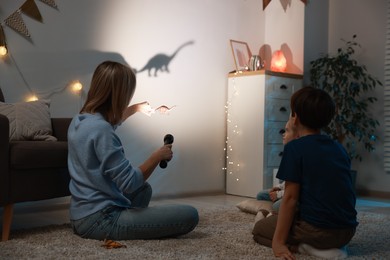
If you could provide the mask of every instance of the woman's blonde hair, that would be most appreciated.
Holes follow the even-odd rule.
[[[105,61],[96,68],[92,78],[86,101],[80,112],[81,113],[100,113],[110,124],[115,125],[121,122],[123,113],[134,94],[136,86],[136,77],[134,71],[129,67],[117,62],[109,61]]]

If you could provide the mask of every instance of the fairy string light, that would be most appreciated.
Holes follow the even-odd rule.
[[[228,96],[228,101],[227,99],[225,107],[226,119],[226,125],[227,129],[226,136],[224,152],[225,152],[225,165],[222,169],[225,173],[235,178],[236,181],[240,181],[240,167],[239,158],[237,158],[237,154],[234,159],[231,155],[233,151],[233,146],[231,142],[229,142],[229,136],[231,137],[235,135],[240,135],[240,129],[238,125],[231,119],[231,114],[229,113],[229,109],[234,101],[235,97],[239,96],[239,93],[237,89],[236,82],[234,77],[232,77],[232,87],[233,91],[231,95]],[[241,71],[233,73],[235,76],[239,73],[243,73]]]
[[[72,81],[68,84],[64,86],[54,89],[49,90],[51,91],[42,91],[44,92],[34,91],[33,89],[28,82],[15,59],[11,53],[11,52],[6,51],[4,55],[1,55],[2,59],[6,59],[9,58],[13,64],[16,69],[17,72],[22,81],[23,81],[24,85],[29,93],[25,99],[25,101],[29,102],[38,100],[39,99],[50,99],[53,95],[61,93],[67,89],[69,88],[71,92],[80,96],[80,102],[82,102],[83,94],[83,90],[82,92],[83,87],[79,80]],[[1,53],[1,48],[0,51]]]

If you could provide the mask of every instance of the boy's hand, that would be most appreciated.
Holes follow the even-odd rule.
[[[278,198],[277,195],[277,191],[270,191],[269,193],[270,199],[273,201],[271,202],[275,202]]]
[[[290,251],[286,245],[282,244],[273,243],[272,246],[273,251],[275,256],[277,257],[281,257],[281,258],[289,260],[294,260],[296,259],[292,252]]]

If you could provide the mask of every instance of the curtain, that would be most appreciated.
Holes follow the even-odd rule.
[[[387,16],[386,31],[385,64],[384,68],[385,72],[384,79],[384,117],[385,121],[384,146],[384,166],[385,172],[390,174],[390,0],[387,0]]]

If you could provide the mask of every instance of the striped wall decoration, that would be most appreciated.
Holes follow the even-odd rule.
[[[5,19],[4,21],[0,22],[0,46],[6,46],[7,45],[3,28],[2,29],[3,25],[6,25],[22,35],[27,38],[32,38],[23,19],[22,14],[26,15],[35,20],[43,23],[43,19],[37,5],[36,6],[35,0],[25,0],[21,7],[16,10]],[[41,2],[46,4],[56,9],[57,9],[57,4],[56,6],[55,0],[40,0]],[[8,1],[14,1],[10,0]]]

